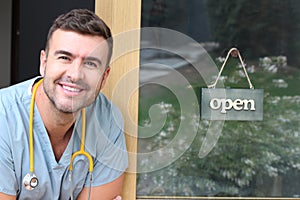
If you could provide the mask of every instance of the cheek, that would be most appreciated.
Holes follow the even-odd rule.
[[[97,91],[98,91],[101,85],[103,79],[103,75],[102,73],[92,72],[93,73],[88,73],[85,75],[87,83],[91,86],[90,87]]]
[[[60,64],[58,64],[54,62],[48,61],[47,65],[45,66],[44,75],[45,76],[51,77],[53,79],[59,79],[63,76],[64,76],[65,73],[67,69],[66,67]]]
[[[57,77],[57,73],[50,68],[52,67],[47,67],[46,65],[44,72],[44,77],[50,79],[48,78],[52,79],[56,79]]]

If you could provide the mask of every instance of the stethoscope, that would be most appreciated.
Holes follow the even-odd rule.
[[[33,136],[33,121],[34,109],[35,97],[37,89],[42,82],[44,80],[42,79],[37,82],[33,88],[33,89],[30,106],[29,130],[29,142],[30,164],[30,172],[24,177],[23,182],[24,185],[27,190],[32,190],[39,186],[39,181],[37,177],[34,172],[34,157]],[[90,182],[88,195],[88,199],[90,199],[91,187],[92,180],[93,164],[93,160],[90,154],[84,150],[85,140],[86,117],[85,109],[84,107],[81,111],[82,117],[82,130],[81,141],[80,150],[72,154],[69,168],[70,174],[69,178],[70,180],[70,195],[72,200],[73,200],[73,193],[72,178],[73,162],[76,156],[80,155],[84,155],[89,161],[89,166]]]

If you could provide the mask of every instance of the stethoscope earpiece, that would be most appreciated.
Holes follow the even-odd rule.
[[[37,178],[35,174],[31,173],[30,173],[26,174],[26,175],[23,180],[23,183],[26,189],[28,190],[32,190],[36,188],[39,184],[38,178]]]

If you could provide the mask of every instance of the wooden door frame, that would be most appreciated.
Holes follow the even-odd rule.
[[[114,53],[111,64],[111,72],[104,88],[103,93],[115,104],[119,107],[123,115],[124,121],[125,123],[124,130],[126,137],[127,148],[129,153],[129,170],[126,172],[122,196],[123,200],[132,200],[136,199],[136,163],[137,143],[138,105],[139,71],[140,54],[139,50],[140,38],[139,30],[141,25],[141,0],[95,0],[95,13],[104,20],[111,29],[114,40],[114,52],[115,52],[119,45],[127,45],[125,44],[118,44],[118,39],[116,42],[115,37],[123,33],[128,33],[128,31],[134,30],[134,35],[130,42],[130,45],[134,44],[136,50],[133,52],[129,52],[114,60]],[[120,86],[120,79],[121,79],[130,73],[130,80],[124,83],[123,81],[121,88]]]

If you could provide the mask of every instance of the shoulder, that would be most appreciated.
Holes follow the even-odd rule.
[[[33,84],[35,79],[31,79],[2,89],[0,91],[0,111],[4,109],[9,110],[19,104],[26,103],[27,103],[28,99],[30,101],[31,96],[31,92],[29,89],[32,84]]]
[[[117,106],[109,100],[106,96],[101,93],[100,93],[96,99],[95,103],[91,106],[91,109],[98,114],[98,116],[105,119],[111,121],[109,122],[113,121],[116,123],[123,123],[123,119],[122,114]]]
[[[100,138],[107,138],[109,141],[114,142],[122,137],[123,133],[124,124],[122,115],[119,109],[109,100],[102,94],[99,94],[95,102],[86,109],[86,122],[87,124],[86,129],[87,133],[90,132],[95,132],[95,130],[99,130],[96,132],[98,132],[97,137]],[[103,139],[102,142],[104,141]]]

